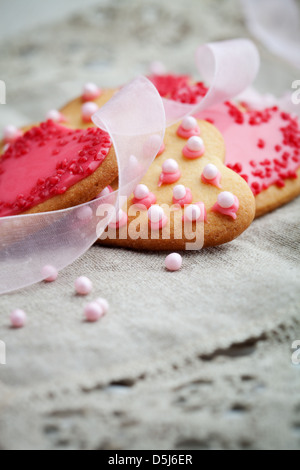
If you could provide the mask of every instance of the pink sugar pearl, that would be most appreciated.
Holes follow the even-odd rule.
[[[95,322],[99,320],[104,314],[104,312],[103,308],[99,303],[94,301],[87,304],[84,310],[84,315],[87,321],[90,322]]]
[[[50,265],[47,265],[42,268],[42,275],[45,282],[55,282],[58,276],[58,272],[56,268],[54,266]]]
[[[182,264],[182,258],[180,254],[176,253],[172,253],[168,255],[165,260],[165,265],[168,271],[177,271],[181,268]]]
[[[53,110],[48,111],[45,117],[47,121],[48,120],[52,120],[59,123],[63,122],[66,120],[62,113],[55,109],[51,109]]]
[[[93,102],[87,102],[82,105],[82,118],[84,122],[91,122],[91,119],[94,113],[95,114],[98,110],[99,108],[97,104]]]
[[[19,309],[16,309],[11,313],[10,318],[11,326],[14,328],[20,328],[24,327],[27,321],[27,316],[25,312],[23,310]]]
[[[96,303],[98,303],[103,310],[104,315],[105,314],[107,313],[109,309],[109,305],[108,301],[104,298],[100,298],[100,297],[96,299]]]
[[[92,291],[93,285],[89,278],[82,276],[78,278],[77,278],[75,282],[75,289],[78,295],[87,295]]]
[[[22,132],[19,129],[12,125],[6,125],[3,132],[3,138],[5,143],[14,143],[16,139],[22,136]]]

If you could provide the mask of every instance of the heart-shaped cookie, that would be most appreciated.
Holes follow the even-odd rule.
[[[0,217],[26,213],[41,212],[61,209],[79,204],[93,199],[108,184],[116,178],[118,170],[114,152],[112,148],[109,135],[98,128],[92,127],[85,129],[71,129],[50,120],[28,130],[24,134],[8,145],[0,159]]]
[[[254,215],[254,198],[246,182],[223,164],[225,156],[224,140],[221,135],[211,123],[194,120],[194,129],[183,129],[182,125],[177,124],[167,129],[164,141],[164,148],[153,163],[133,196],[128,202],[128,207],[116,217],[102,237],[101,243],[143,249],[185,249],[188,244],[192,245],[192,233],[188,233],[189,225],[194,231],[197,220],[200,226],[199,238],[202,234],[204,247],[229,242],[243,232],[252,222]],[[188,76],[166,76],[153,81],[162,95],[188,103],[196,103],[208,91],[202,83],[190,85]],[[85,126],[83,115],[84,98],[80,97],[66,105],[61,111],[73,127]],[[111,90],[103,91],[102,96],[96,96],[93,102],[100,106],[115,92]],[[203,141],[203,150],[197,138]],[[164,206],[163,213],[158,207]],[[170,210],[174,205],[178,210]],[[219,199],[224,207],[218,205]],[[141,211],[134,214],[137,208]],[[117,187],[117,182],[112,186]],[[185,127],[191,127],[190,123]]]
[[[192,118],[187,118],[180,124],[175,124],[166,130],[164,146],[130,199],[125,213],[121,212],[108,228],[101,238],[102,243],[139,249],[167,250],[174,249],[198,249],[204,246],[211,246],[229,242],[241,234],[251,223],[254,217],[255,209],[254,197],[245,180],[224,165],[225,148],[222,136],[212,124]]]

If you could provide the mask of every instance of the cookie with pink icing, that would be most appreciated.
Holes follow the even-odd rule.
[[[197,117],[214,124],[221,132],[225,140],[226,152],[225,160],[228,167],[243,177],[248,184],[255,197],[256,203],[256,216],[262,215],[288,202],[300,194],[300,128],[299,119],[276,106],[271,106],[259,110],[246,103],[225,102],[211,109],[199,113]],[[150,78],[157,88],[161,96],[184,103],[193,104],[199,102],[206,94],[208,89],[202,82],[194,83],[189,76],[167,75],[154,75]],[[221,185],[219,174],[216,180],[207,178],[203,174],[202,181],[210,184]],[[186,126],[182,125],[178,133],[187,132],[194,126],[188,121],[194,119],[189,116]]]

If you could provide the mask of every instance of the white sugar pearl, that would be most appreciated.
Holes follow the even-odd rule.
[[[8,125],[4,127],[3,136],[5,143],[13,143],[21,134],[22,136],[22,132],[12,125]]]
[[[196,119],[190,116],[186,116],[182,121],[181,125],[183,129],[187,131],[195,129],[197,127],[197,123]]]
[[[176,172],[178,169],[178,163],[173,159],[169,159],[165,160],[162,166],[163,172],[166,173],[176,173]]]
[[[218,174],[218,168],[213,164],[207,164],[204,169],[203,171],[203,175],[207,180],[211,180],[215,178]]]
[[[134,195],[136,199],[142,199],[148,196],[149,192],[149,190],[147,186],[143,184],[139,184],[136,188],[134,192]]]
[[[98,94],[99,94],[99,88],[96,84],[89,82],[85,84],[83,88],[83,95],[86,97],[90,97],[92,100],[92,97]]]
[[[46,120],[52,120],[56,122],[62,121],[61,120],[61,113],[57,110],[53,109],[49,111],[48,111],[46,115]]]
[[[82,105],[82,115],[83,119],[87,121],[91,119],[92,115],[96,113],[99,108],[97,104],[93,102],[87,102]]]
[[[173,195],[176,200],[178,200],[183,199],[186,195],[186,189],[184,185],[176,185],[173,189]]]
[[[202,138],[201,138],[197,136],[193,136],[189,138],[187,142],[187,146],[190,151],[199,151],[203,150],[204,146],[204,142],[203,142]]]
[[[221,192],[218,196],[218,204],[223,208],[228,208],[232,207],[235,201],[234,199],[234,195],[231,193],[227,191],[223,191],[225,192]]]
[[[156,205],[152,205],[148,210],[148,217],[151,222],[156,223],[160,222],[162,219],[164,215],[164,211],[163,210],[160,206]]]
[[[120,221],[122,219],[123,215],[123,210],[120,209],[116,214],[115,212],[111,220],[112,223],[116,223]]]
[[[201,211],[199,206],[192,204],[185,209],[185,214],[186,218],[190,221],[194,221],[198,220],[201,214]]]

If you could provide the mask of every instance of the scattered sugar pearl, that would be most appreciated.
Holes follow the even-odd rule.
[[[187,142],[187,148],[191,151],[195,151],[197,152],[203,150],[204,146],[204,142],[203,142],[202,138],[201,138],[197,136],[193,136],[189,138]]]
[[[148,196],[149,192],[149,190],[147,186],[143,184],[139,184],[136,188],[134,192],[134,195],[136,199],[143,199]]]
[[[82,95],[84,100],[86,101],[90,101],[97,98],[101,93],[101,90],[95,83],[89,82],[85,84],[83,88],[83,93]]]
[[[181,125],[184,130],[189,131],[194,129],[197,127],[197,123],[196,119],[191,116],[186,116],[182,121]]]
[[[102,307],[104,315],[105,314],[107,313],[109,309],[109,305],[108,301],[104,298],[99,297],[99,298],[96,299],[96,303],[97,303]]]
[[[95,302],[91,302],[85,306],[84,310],[84,314],[85,318],[88,322],[96,322],[104,315],[104,311],[103,308],[98,302],[94,301]]]
[[[87,295],[92,291],[93,285],[89,278],[82,276],[78,278],[77,278],[75,282],[75,289],[78,295]]]
[[[182,258],[180,254],[176,253],[172,253],[168,255],[165,260],[165,265],[168,271],[177,271],[181,268],[182,264]]]
[[[218,174],[218,168],[213,164],[207,164],[204,169],[203,171],[203,175],[207,180],[211,180],[215,178]]]
[[[151,222],[156,223],[160,222],[163,219],[164,213],[163,209],[160,206],[156,205],[152,205],[148,210],[148,217]]]
[[[97,104],[89,101],[89,102],[84,103],[82,106],[82,117],[83,121],[88,122],[92,121],[91,120],[91,117],[96,113],[99,108]]]
[[[173,159],[166,159],[162,165],[162,169],[164,173],[176,173],[178,170],[178,163]]]
[[[54,266],[50,265],[47,265],[42,268],[42,275],[45,282],[55,282],[58,277],[58,272],[56,268]]]
[[[224,191],[219,194],[217,199],[218,201],[219,206],[225,209],[229,208],[233,206],[235,201],[234,196],[233,194],[227,191]]]
[[[186,195],[186,189],[184,185],[176,185],[173,189],[173,195],[176,200],[180,200],[184,198]]]
[[[21,309],[17,309],[11,312],[10,318],[11,326],[14,328],[20,328],[24,327],[27,321],[27,317],[26,313],[22,310]]]
[[[199,206],[194,204],[190,204],[185,210],[185,216],[190,222],[195,221],[199,219],[201,215],[201,210]]]
[[[16,139],[22,135],[22,133],[19,129],[12,125],[8,125],[4,127],[3,135],[3,139],[5,143],[13,143]]]
[[[49,111],[48,111],[45,117],[47,121],[48,120],[51,120],[57,122],[61,122],[63,121],[63,117],[61,113],[57,110],[53,109]]]

